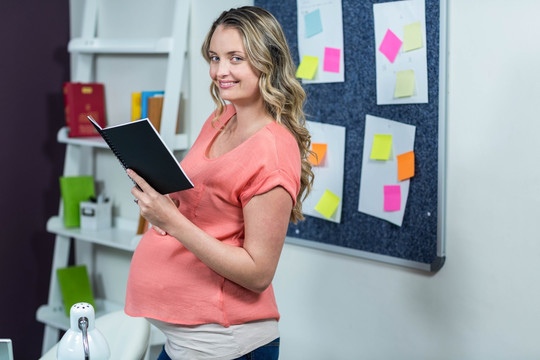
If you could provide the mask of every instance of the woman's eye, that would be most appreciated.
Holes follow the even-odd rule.
[[[213,62],[219,61],[219,57],[215,56],[210,56],[210,60]]]
[[[239,62],[243,60],[243,58],[236,56],[234,57],[232,57],[232,61],[235,62]]]

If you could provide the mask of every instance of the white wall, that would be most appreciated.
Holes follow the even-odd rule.
[[[331,359],[537,359],[540,354],[538,338],[540,331],[540,236],[537,230],[540,201],[540,152],[537,142],[540,126],[538,107],[540,96],[539,44],[537,38],[540,34],[540,2],[536,0],[449,0],[449,71],[447,227],[446,264],[436,275],[430,275],[398,267],[291,245],[285,247],[275,282],[275,287],[282,316],[282,359],[326,360]]]

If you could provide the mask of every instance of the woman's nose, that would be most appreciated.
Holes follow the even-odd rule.
[[[230,70],[229,66],[227,63],[227,62],[220,61],[217,65],[217,75],[219,76],[223,76],[228,74]]]

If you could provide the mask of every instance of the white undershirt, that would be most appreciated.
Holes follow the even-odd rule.
[[[165,350],[172,359],[197,359],[229,360],[237,358],[256,349],[261,346],[266,344],[279,337],[278,321],[274,319],[255,321],[243,324],[224,327],[218,324],[207,324],[192,326],[187,326],[167,323],[153,319],[147,320],[163,332],[166,337]]]

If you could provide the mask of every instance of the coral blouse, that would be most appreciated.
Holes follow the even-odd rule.
[[[278,186],[284,187],[295,203],[300,184],[301,163],[298,145],[292,134],[284,127],[274,122],[270,123],[232,150],[216,158],[208,159],[207,152],[218,133],[218,128],[225,125],[235,113],[234,107],[229,104],[213,127],[211,123],[212,115],[206,121],[197,140],[181,164],[184,170],[194,184],[194,188],[171,194],[171,198],[179,199],[179,209],[189,220],[212,236],[226,243],[239,247],[243,245],[244,237],[243,207],[255,196],[266,192]],[[133,255],[128,279],[125,311],[128,315],[147,317],[175,324],[192,325],[215,323],[225,326],[263,319],[279,319],[279,314],[271,285],[260,295],[222,277],[203,263],[177,240],[169,235],[161,236],[151,228],[142,238]]]

